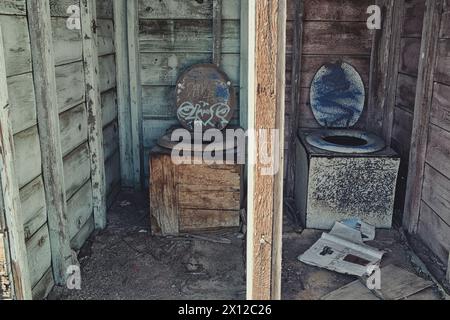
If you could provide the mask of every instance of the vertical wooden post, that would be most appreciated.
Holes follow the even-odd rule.
[[[450,253],[449,255],[448,263],[447,268],[446,279],[450,284]]]
[[[15,175],[14,158],[14,151],[13,136],[10,123],[9,112],[8,94],[2,32],[0,26],[0,176],[1,188],[5,218],[8,248],[4,248],[6,252],[9,248],[11,269],[12,273],[13,295],[16,299],[24,299],[28,300],[32,299],[32,294],[25,241],[21,205],[17,180]]]
[[[367,128],[371,131],[383,137],[388,144],[391,140],[394,117],[394,112],[398,73],[400,58],[400,40],[402,29],[403,13],[404,1],[377,0],[376,4],[380,6],[382,10],[382,26],[381,30],[375,30],[373,37],[373,43],[371,55],[371,60],[369,85],[368,114]]]
[[[222,0],[213,0],[213,63],[218,66],[220,66],[221,62],[222,40]]]
[[[241,7],[240,30],[240,95],[240,126],[246,130],[248,127],[248,62],[249,40],[249,0],[240,0]]]
[[[139,2],[136,0],[129,0],[127,3],[127,15],[129,67],[130,97],[132,144],[133,155],[134,175],[134,179],[135,189],[138,190],[142,188],[142,182],[141,171],[143,171],[143,160],[142,155],[143,149],[141,144],[142,138],[142,119],[141,96],[140,71],[139,56],[139,50],[138,33],[139,23],[138,10]]]
[[[85,77],[88,120],[88,138],[90,153],[91,171],[91,175],[93,195],[93,206],[95,223],[96,229],[104,229],[106,226],[106,189],[104,159],[103,144],[103,136],[101,106],[101,100],[99,78],[99,69],[98,56],[97,37],[96,0],[81,0],[81,17],[83,44],[83,56]]]
[[[67,222],[67,212],[63,165],[60,135],[59,118],[59,108],[57,102],[54,53],[52,38],[52,31],[49,0],[38,1],[28,0],[27,5],[29,29],[32,53],[33,71],[38,124],[42,158],[43,176],[45,190],[52,257],[52,264],[55,281],[59,286],[65,283],[67,267],[72,263],[72,257]]]
[[[288,158],[286,184],[286,196],[294,199],[295,185],[295,169],[296,161],[295,148],[298,135],[298,131],[300,119],[300,100],[301,90],[300,85],[303,37],[303,25],[304,1],[295,1],[294,39],[292,49],[292,58],[291,95],[292,111],[290,125]]]
[[[416,92],[413,127],[406,195],[403,223],[404,228],[410,233],[416,233],[420,216],[420,211],[423,185],[425,170],[425,165],[431,109],[433,95],[434,79],[439,36],[443,6],[443,0],[427,0],[422,39],[417,87]]]
[[[128,67],[127,20],[127,0],[113,0],[114,10],[115,39],[116,55],[116,72],[117,94],[118,110],[119,132],[119,137],[121,172],[121,182],[123,187],[134,187],[134,178],[133,157],[131,127],[130,100],[129,71]]]
[[[251,46],[254,54],[249,56],[249,72],[250,76],[249,85],[249,117],[250,129],[255,128],[255,138],[249,140],[249,157],[250,161],[248,182],[249,186],[247,260],[247,298],[253,300],[281,299],[281,256],[282,234],[283,186],[285,95],[285,60],[286,30],[286,0],[249,0],[250,7],[249,14],[254,13],[256,19],[254,27],[249,32],[249,37],[255,41]],[[267,142],[269,152],[277,154],[272,165],[280,169],[273,175],[267,175],[266,166],[260,162],[262,154],[267,150],[263,143]],[[268,137],[278,129],[280,134],[274,142]],[[266,139],[262,141],[263,135],[260,130],[266,130]]]

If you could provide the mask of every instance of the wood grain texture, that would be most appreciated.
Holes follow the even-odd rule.
[[[101,59],[99,64],[97,41],[97,31],[92,27],[97,24],[96,6],[97,4],[95,0],[81,2],[81,16],[83,40],[83,51],[86,94],[86,100],[88,120],[88,134],[90,165],[93,190],[93,206],[95,223],[95,227],[103,230],[106,226],[106,193],[105,172],[103,148],[103,140],[101,98],[101,92],[107,90],[111,84],[110,81],[103,79],[112,79],[115,83],[115,73],[105,78],[105,75],[110,75],[112,72],[110,68],[114,63],[114,58]],[[104,66],[108,63],[109,67]]]
[[[128,51],[127,36],[128,32],[127,25],[127,5],[128,1],[124,0],[113,0],[114,14],[115,32],[114,36],[116,48],[116,73],[117,95],[117,104],[119,127],[119,135],[121,170],[121,177],[122,185],[129,188],[134,186],[134,172],[131,127],[130,98],[130,89],[128,63]],[[102,104],[105,105],[105,99],[102,98]],[[105,120],[102,125],[106,125]]]
[[[436,61],[436,57],[438,46],[438,33],[436,33],[437,28],[441,25],[441,15],[443,6],[443,2],[440,0],[433,1],[427,0],[427,9],[425,15],[425,23],[423,29],[423,38],[421,50],[421,55],[415,103],[413,133],[408,174],[408,183],[406,195],[403,223],[404,227],[411,233],[416,233],[419,218],[421,203],[424,174],[424,165],[426,156],[428,139],[428,129],[430,121],[431,105],[433,90],[434,76]]]
[[[0,24],[0,151],[0,172],[1,194],[0,198],[2,207],[1,213],[2,227],[2,234],[6,227],[8,231],[6,236],[7,242],[6,248],[9,250],[9,267],[12,276],[10,280],[12,283],[13,297],[17,299],[32,299],[29,267],[28,266],[28,255],[26,251],[25,240],[23,232],[23,220],[18,183],[17,178],[15,173],[14,158],[15,151],[13,142],[13,138],[9,114],[8,99],[8,92],[6,78],[6,68],[2,26]],[[3,245],[5,240],[1,239]]]
[[[249,168],[249,177],[248,214],[247,275],[247,297],[252,300],[280,299],[281,291],[281,229],[283,194],[283,168],[274,175],[263,175],[263,164],[255,161],[256,165]],[[248,65],[255,64],[250,69],[249,73],[254,73],[254,82],[250,86],[249,95],[255,95],[255,100],[249,103],[250,124],[254,124],[254,129],[277,129],[284,133],[285,89],[286,7],[286,0],[259,0],[250,2],[251,9],[249,15],[254,9],[256,21],[253,29],[249,31],[249,37],[255,36],[256,41],[251,58]],[[255,141],[249,141],[249,158],[255,160],[260,159],[261,145],[258,144],[260,135],[256,134]],[[274,149],[284,150],[284,138],[282,133],[280,139],[275,145],[268,144]],[[279,163],[284,163],[282,152],[275,160]],[[305,25],[305,35],[307,29]]]
[[[442,174],[432,167],[426,164],[425,170],[423,200],[446,224],[450,225],[450,178]]]
[[[52,37],[52,28],[50,16],[50,6],[48,0],[38,2],[27,1],[27,10],[34,14],[28,15],[33,63],[33,71],[35,86],[37,113],[39,129],[39,136],[42,152],[42,171],[45,185],[48,220],[49,237],[51,244],[51,258],[55,281],[59,286],[65,283],[67,266],[73,263],[70,248],[70,240],[68,236],[66,197],[63,175],[63,167],[59,120],[58,115],[57,92],[55,70],[55,61]],[[44,272],[50,267],[46,266]],[[33,285],[37,283],[32,281]]]
[[[433,94],[434,94],[431,113],[431,123],[445,130],[450,132],[450,86],[438,83],[434,83],[434,90]]]

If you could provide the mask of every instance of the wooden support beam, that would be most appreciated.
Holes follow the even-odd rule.
[[[245,129],[248,129],[248,64],[249,36],[248,32],[249,28],[249,0],[240,0],[241,7],[240,30],[240,90],[239,94],[240,100],[240,126]]]
[[[86,91],[86,102],[88,117],[88,137],[91,167],[91,174],[93,198],[93,205],[95,225],[96,229],[104,229],[106,226],[106,189],[104,160],[103,143],[102,113],[101,106],[101,95],[99,81],[99,66],[98,57],[97,34],[96,0],[81,0],[81,18],[83,45],[83,55]]]
[[[59,107],[57,103],[57,95],[55,71],[55,65],[49,0],[36,1],[28,0],[27,6],[29,29],[31,46],[36,104],[42,160],[42,172],[44,182],[52,257],[52,263],[55,283],[61,285],[65,283],[67,267],[72,264],[72,257],[68,230],[66,198],[59,122]]]
[[[250,129],[255,128],[255,138],[249,139],[249,143],[248,210],[247,274],[247,297],[251,300],[281,299],[281,256],[282,234],[284,139],[285,93],[286,7],[286,0],[249,0],[249,7],[249,43],[249,121]],[[267,171],[268,167],[262,163],[262,154],[268,150],[274,156],[271,165],[274,170],[272,175]],[[270,138],[270,134],[274,134],[278,129],[278,134],[274,140]],[[266,134],[266,139],[260,130],[264,130]]]
[[[367,129],[383,137],[388,144],[391,141],[394,118],[394,112],[400,57],[402,24],[404,11],[404,1],[378,0],[375,3],[381,8],[382,18],[382,29],[374,31],[373,36],[373,46],[372,46],[369,87],[368,110]]]
[[[128,55],[130,94],[131,127],[133,158],[134,174],[134,185],[136,190],[141,190],[143,183],[141,173],[143,170],[143,147],[141,143],[142,139],[142,117],[141,94],[140,74],[139,53],[139,43],[138,39],[139,27],[139,19],[138,12],[139,4],[138,0],[129,0],[127,3],[127,20],[128,42]]]
[[[222,43],[222,0],[213,0],[213,63],[219,67],[221,63]]]
[[[134,178],[133,155],[132,145],[131,126],[130,99],[130,88],[128,63],[127,26],[127,0],[113,0],[114,10],[115,41],[116,55],[116,72],[117,94],[118,110],[119,132],[120,161],[121,173],[121,183],[123,187],[134,187]]]
[[[300,89],[301,72],[303,33],[304,1],[296,1],[295,5],[294,36],[292,50],[292,68],[291,77],[292,81],[291,86],[291,100],[293,113],[290,118],[290,131],[288,134],[289,138],[289,142],[287,172],[285,190],[286,188],[285,195],[290,198],[294,198],[295,194],[295,175],[296,157],[295,153],[296,147],[296,142],[298,138],[298,131],[300,119],[300,103],[301,87]]]
[[[416,91],[412,140],[411,147],[404,214],[403,221],[403,227],[410,233],[416,233],[420,216],[422,193],[425,171],[425,166],[428,138],[434,82],[434,75],[436,64],[439,36],[443,7],[443,0],[427,0],[422,39],[417,87]]]
[[[15,175],[14,158],[14,149],[13,136],[10,121],[10,111],[8,99],[8,91],[6,77],[6,71],[2,32],[0,26],[0,180],[1,184],[2,212],[5,216],[4,226],[4,230],[6,237],[5,242],[7,245],[4,251],[9,251],[9,263],[12,274],[12,294],[15,299],[24,300],[31,300],[32,296],[31,285],[25,241],[21,205],[17,180]]]

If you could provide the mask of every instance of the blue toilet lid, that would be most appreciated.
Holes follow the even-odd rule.
[[[354,126],[359,120],[364,109],[365,101],[365,89],[363,81],[360,75],[354,67],[347,63],[343,62],[339,62],[323,65],[316,74],[311,84],[310,97],[311,106],[314,116],[320,125],[327,128],[349,128]]]

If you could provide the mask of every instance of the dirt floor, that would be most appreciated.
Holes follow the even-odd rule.
[[[108,226],[106,230],[93,235],[79,254],[82,273],[82,291],[72,291],[57,286],[48,297],[52,300],[121,299],[154,300],[191,299],[195,300],[210,299],[236,300],[245,298],[245,252],[243,238],[237,231],[224,231],[191,236],[169,237],[152,237],[149,228],[148,199],[142,194],[123,192],[111,209],[108,215]],[[298,261],[297,257],[309,248],[314,242],[320,238],[321,232],[312,230],[291,230],[287,227],[283,239],[283,299],[294,300],[315,300],[355,280],[354,277],[342,275],[306,265]],[[383,260],[383,265],[393,264],[417,273],[418,271],[410,261],[408,250],[397,231],[380,231],[377,236],[377,240],[369,244],[387,252]],[[439,299],[439,295],[435,287],[411,297],[415,299]]]

